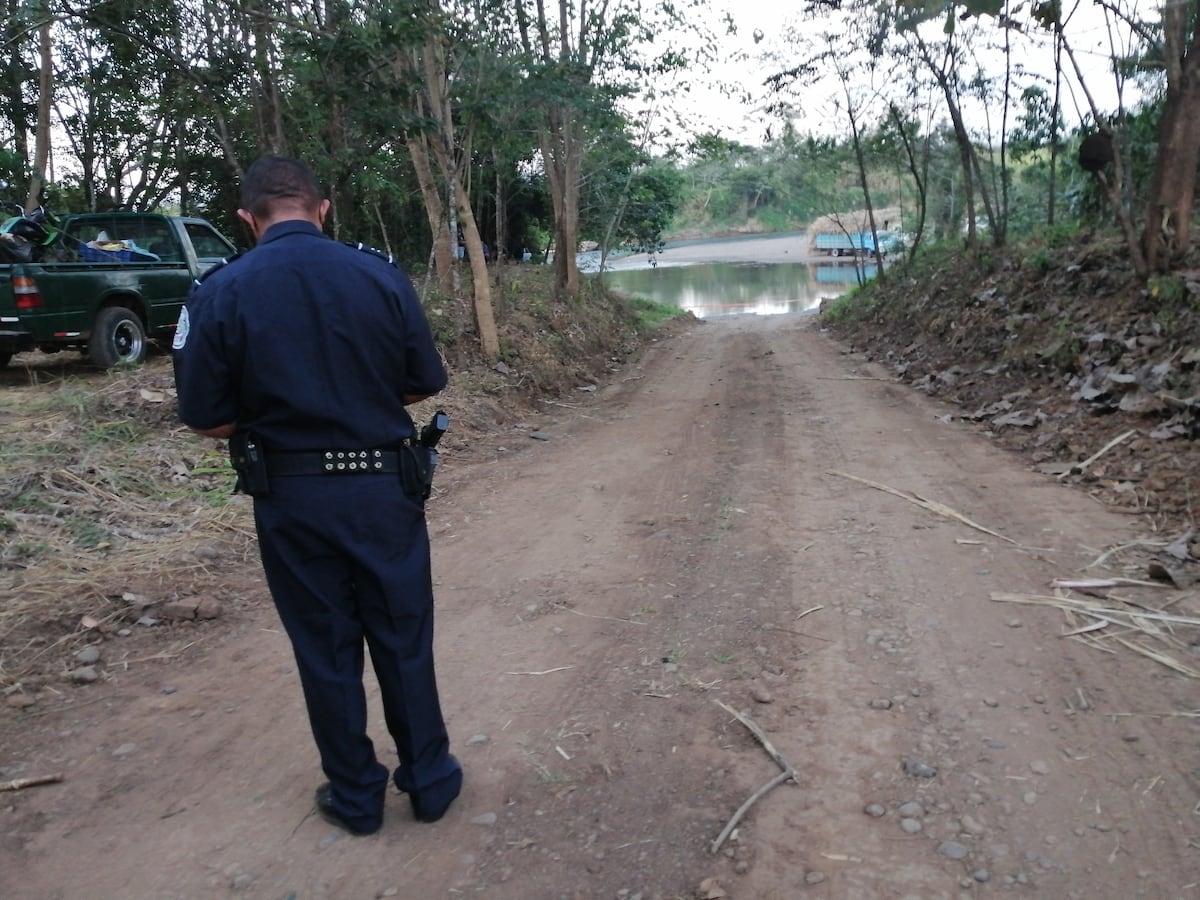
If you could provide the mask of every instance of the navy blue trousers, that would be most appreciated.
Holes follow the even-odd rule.
[[[398,788],[407,793],[419,818],[423,809],[443,810],[458,792],[462,772],[451,754],[436,685],[433,652],[433,598],[428,535],[422,503],[404,494],[397,475],[375,475],[321,475],[272,478],[270,495],[254,499],[255,517],[265,576],[284,628],[292,642],[313,733],[325,775],[331,783],[334,808],[351,826],[371,831],[381,823],[389,771],[378,760],[367,732],[367,706],[363,682],[365,641],[380,688],[386,726],[397,748],[400,764],[392,775]]]

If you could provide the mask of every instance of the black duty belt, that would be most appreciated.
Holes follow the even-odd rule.
[[[335,474],[378,474],[397,473],[401,471],[400,453],[396,451],[375,449],[371,450],[337,450],[315,451],[277,452],[268,454],[266,459],[267,473],[272,476],[289,476]]]

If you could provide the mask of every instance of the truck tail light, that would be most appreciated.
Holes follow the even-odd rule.
[[[20,310],[27,310],[39,308],[44,304],[35,282],[31,277],[23,275],[13,276],[12,282],[16,308]]]

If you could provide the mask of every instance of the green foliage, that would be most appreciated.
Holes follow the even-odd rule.
[[[665,304],[639,297],[627,299],[626,304],[634,328],[639,331],[647,331],[652,330],[673,319],[687,314],[678,307],[670,304]]]
[[[1188,305],[1188,293],[1186,279],[1181,275],[1172,273],[1165,275],[1158,275],[1151,278],[1147,286],[1148,293],[1156,302],[1160,310],[1168,310],[1181,308]]]

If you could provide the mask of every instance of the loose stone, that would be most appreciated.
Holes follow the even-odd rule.
[[[472,824],[488,827],[495,825],[498,819],[497,814],[493,812],[488,812],[475,817],[471,821]]]
[[[886,810],[884,806],[878,803],[870,803],[865,806],[864,811],[867,815],[876,818],[882,817],[886,814]]]
[[[986,869],[977,869],[972,873],[972,877],[976,882],[985,883],[990,880],[990,872]]]
[[[957,842],[951,841],[944,841],[937,849],[938,854],[950,859],[958,860],[966,857],[968,853],[968,849],[963,845]]]
[[[826,881],[826,876],[823,872],[817,871],[810,871],[805,874],[804,880],[807,885],[816,885]]]
[[[919,820],[912,818],[904,818],[900,820],[900,826],[903,831],[908,834],[916,834],[922,830],[922,824]]]
[[[75,659],[83,665],[91,665],[99,661],[101,657],[101,653],[99,648],[93,645],[89,645],[78,651],[75,655]]]
[[[72,671],[68,674],[72,682],[79,683],[91,683],[96,681],[99,676],[96,670],[93,666],[83,666]]]
[[[963,831],[968,834],[975,836],[982,834],[985,829],[981,823],[970,816],[963,816],[960,820],[960,824]]]
[[[906,773],[915,777],[928,778],[936,777],[937,773],[937,769],[918,760],[910,759],[904,760],[904,768]]]
[[[767,689],[761,686],[754,686],[751,691],[751,697],[757,702],[763,704],[768,704],[773,702],[773,697]]]
[[[1030,763],[1030,768],[1035,774],[1044,775],[1048,774],[1049,770],[1049,766],[1045,761],[1037,760]]]
[[[924,811],[922,805],[914,801],[910,801],[903,804],[897,809],[900,816],[908,818],[913,818],[921,816]]]

